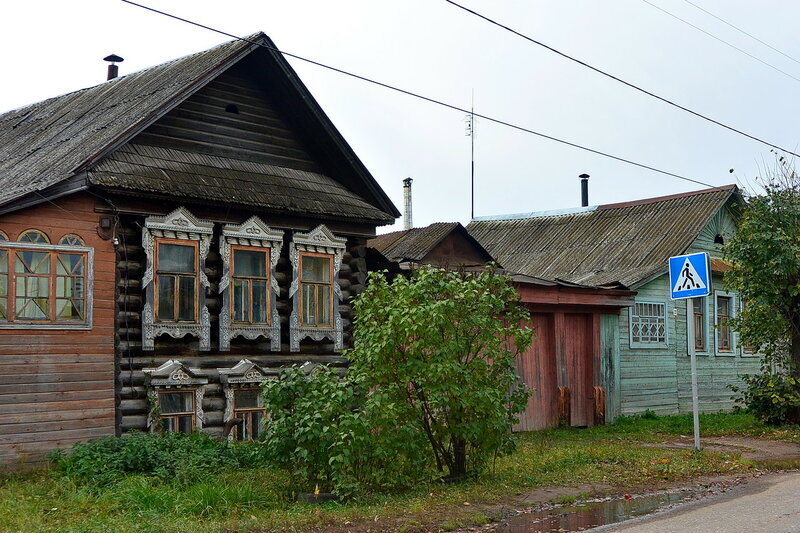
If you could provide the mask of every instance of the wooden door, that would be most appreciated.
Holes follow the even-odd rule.
[[[591,314],[579,313],[565,313],[564,318],[564,360],[566,368],[567,384],[570,390],[570,426],[594,426],[594,380],[595,368],[593,322]]]
[[[555,344],[555,338],[554,317],[552,313],[531,313],[530,326],[534,328],[536,337],[531,346],[518,356],[517,365],[519,376],[532,392],[525,411],[520,417],[520,422],[515,429],[525,431],[556,427],[558,423],[558,386]]]

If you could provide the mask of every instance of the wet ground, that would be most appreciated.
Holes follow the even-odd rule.
[[[633,518],[650,514],[673,506],[677,504],[688,502],[704,496],[705,492],[685,490],[680,490],[616,499],[607,499],[599,501],[589,501],[575,506],[563,507],[521,514],[508,519],[491,530],[504,533],[540,533],[581,531],[599,526],[621,522]]]

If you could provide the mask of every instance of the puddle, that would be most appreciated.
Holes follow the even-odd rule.
[[[518,515],[509,519],[494,530],[505,533],[531,533],[574,532],[614,523],[653,513],[675,504],[695,499],[700,495],[693,491],[680,491],[639,496],[628,500],[622,499],[588,503],[580,505]]]

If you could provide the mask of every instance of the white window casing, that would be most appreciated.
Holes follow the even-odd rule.
[[[201,375],[198,369],[189,368],[178,360],[169,360],[156,368],[147,368],[143,369],[149,404],[147,425],[151,432],[157,431],[159,422],[156,409],[159,391],[193,392],[194,397],[194,428],[198,430],[202,428],[204,421],[203,401],[206,383],[208,385],[208,378]]]
[[[143,247],[147,257],[147,264],[142,281],[145,303],[142,315],[142,350],[154,350],[155,338],[163,333],[175,338],[181,338],[188,334],[198,337],[200,351],[210,351],[210,316],[206,303],[206,291],[211,287],[205,272],[205,263],[210,247],[213,230],[213,222],[199,219],[182,206],[164,216],[151,216],[146,218],[142,237]],[[197,278],[200,282],[196,284],[194,296],[197,312],[193,321],[160,322],[155,320],[154,304],[155,300],[155,244],[157,239],[162,240],[174,239],[180,241],[196,241],[198,245]]]
[[[338,281],[338,275],[346,246],[346,239],[335,236],[325,225],[320,225],[307,233],[299,232],[294,233],[289,252],[293,273],[289,296],[293,303],[292,311],[289,322],[290,328],[290,352],[300,352],[300,340],[307,338],[318,341],[328,338],[334,343],[334,351],[338,352],[343,349],[343,326],[341,317],[338,309],[342,294]],[[333,289],[332,302],[332,323],[331,327],[308,326],[301,323],[300,314],[300,307],[302,303],[300,296],[300,281],[301,255],[304,253],[329,255],[333,263],[331,284]]]
[[[253,216],[240,225],[224,225],[220,242],[220,250],[223,266],[223,273],[219,285],[219,289],[222,299],[222,308],[219,320],[219,350],[228,352],[232,338],[239,336],[252,340],[262,336],[269,340],[273,352],[280,351],[280,319],[277,308],[276,299],[280,292],[276,277],[276,267],[283,245],[283,231],[273,230],[257,217]],[[269,324],[234,324],[232,317],[233,292],[231,263],[233,246],[240,247],[251,247],[255,250],[269,250],[269,285],[268,289],[269,307]]]
[[[652,349],[667,348],[669,340],[668,335],[667,305],[664,300],[637,299],[633,307],[628,310],[629,316],[629,340],[631,348],[648,348]]]
[[[714,291],[714,327],[715,325],[714,337],[715,355],[725,357],[735,357],[737,350],[737,335],[733,329],[729,324],[729,334],[730,350],[721,350],[719,344],[719,307],[718,305],[720,297],[729,298],[729,318],[735,318],[737,315],[737,296],[733,293],[722,291]]]

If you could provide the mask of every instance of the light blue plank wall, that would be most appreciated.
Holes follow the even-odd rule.
[[[623,310],[619,318],[620,342],[620,414],[636,414],[649,409],[659,414],[691,413],[690,359],[688,355],[687,318],[694,316],[687,301],[669,301],[668,277],[664,274],[637,289],[637,300],[650,300],[666,303],[667,343],[656,347],[630,347],[629,310]],[[716,349],[715,310],[713,297],[706,298],[707,333],[707,353],[697,356],[700,409],[706,413],[730,409],[734,406],[729,385],[741,383],[740,375],[747,373],[757,373],[761,364],[758,357],[744,355],[734,336],[735,347],[733,353],[725,353]],[[736,227],[727,209],[723,208],[700,233],[686,253],[707,251],[714,257],[721,257],[721,248],[713,239],[718,235],[728,239]],[[715,274],[712,287],[717,291],[725,291],[723,279]]]

